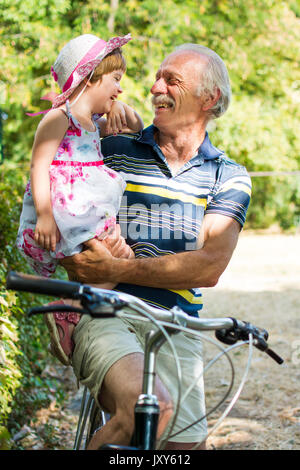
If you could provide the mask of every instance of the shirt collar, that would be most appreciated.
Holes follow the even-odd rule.
[[[224,154],[224,152],[217,148],[218,147],[213,146],[209,138],[208,132],[206,132],[205,137],[202,143],[199,147],[197,155],[194,156],[192,160],[196,159],[207,160],[212,160],[217,158]],[[138,138],[139,142],[145,143],[152,146],[153,148],[157,148],[158,146],[154,138],[154,132],[156,128],[154,125],[150,125],[150,126],[146,128],[141,132],[141,136]]]

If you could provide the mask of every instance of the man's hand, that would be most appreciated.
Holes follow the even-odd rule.
[[[70,279],[76,281],[92,284],[99,284],[113,281],[112,281],[111,277],[113,273],[113,261],[117,258],[124,258],[122,259],[134,258],[134,254],[130,247],[126,244],[125,239],[121,236],[120,227],[118,224],[114,232],[101,241],[94,239],[90,240],[85,243],[85,250],[80,253],[73,256],[64,258],[61,263],[68,273]]]
[[[73,256],[64,258],[61,263],[68,273],[70,281],[72,280],[90,284],[98,284],[111,281],[109,279],[110,263],[114,258],[110,252],[103,243],[95,239],[93,239],[88,241],[84,244],[87,249],[86,249],[80,253]]]
[[[119,225],[116,225],[114,232],[102,240],[101,241],[114,257],[119,258],[134,258],[134,253],[123,237],[121,235],[121,230]]]

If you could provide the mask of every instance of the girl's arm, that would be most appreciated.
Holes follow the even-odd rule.
[[[100,127],[100,132],[102,136],[121,133],[134,133],[138,132],[143,129],[144,125],[143,121],[139,114],[135,111],[128,105],[120,101],[114,101],[111,110],[107,115],[107,118],[101,118],[97,121]]]
[[[37,129],[32,150],[31,173],[31,185],[32,195],[37,215],[37,222],[35,230],[35,241],[45,249],[54,251],[56,244],[59,240],[60,235],[53,216],[51,201],[50,188],[49,167],[66,132],[68,127],[68,119],[61,110],[58,109],[49,111],[40,123]]]

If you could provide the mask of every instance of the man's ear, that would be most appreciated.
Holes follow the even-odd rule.
[[[205,97],[203,101],[202,108],[203,111],[207,111],[213,107],[217,102],[219,99],[221,95],[220,89],[216,88],[214,91],[214,94],[211,94]]]

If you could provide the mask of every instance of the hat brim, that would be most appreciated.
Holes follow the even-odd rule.
[[[76,69],[72,83],[72,86],[67,90],[56,97],[51,108],[55,108],[59,106],[64,103],[82,81],[85,78],[97,67],[106,56],[114,50],[124,45],[132,39],[130,34],[125,35],[127,36],[121,37],[114,37],[109,40],[106,44],[102,51],[94,58],[89,60]]]

